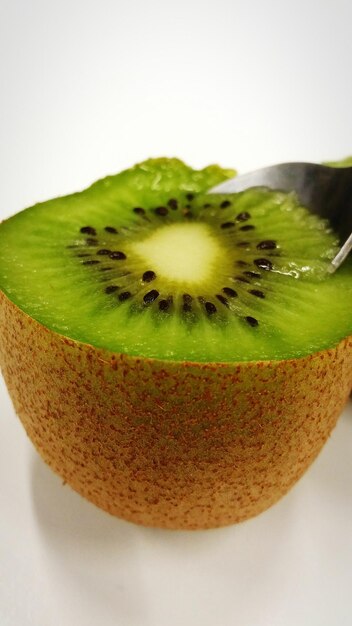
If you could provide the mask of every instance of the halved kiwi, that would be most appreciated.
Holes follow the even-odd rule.
[[[212,166],[196,172],[176,159],[150,160],[118,175],[99,181],[82,193],[52,200],[23,211],[0,225],[0,363],[16,408],[28,433],[45,460],[78,491],[106,510],[141,524],[189,528],[216,526],[247,518],[266,508],[288,489],[317,454],[332,429],[352,384],[352,265],[350,261],[333,276],[326,272],[338,243],[328,224],[301,207],[293,195],[258,188],[234,195],[210,195],[206,190],[235,173]]]

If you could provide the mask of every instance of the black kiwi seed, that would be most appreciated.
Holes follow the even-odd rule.
[[[96,236],[96,231],[93,227],[89,226],[85,226],[80,229],[80,231],[82,234],[86,234],[94,236]]]
[[[227,307],[229,306],[228,301],[225,297],[220,294],[217,294],[216,297],[221,303]]]
[[[265,298],[265,294],[262,291],[254,289],[253,290],[249,290],[249,293],[259,298]]]
[[[251,271],[247,271],[243,272],[244,275],[250,278],[261,278],[261,275],[259,273]]]
[[[236,220],[239,221],[246,221],[250,219],[251,217],[251,215],[247,212],[241,212],[236,216]]]
[[[225,200],[220,203],[220,208],[226,208],[230,206],[231,204],[232,203],[228,200]]]
[[[212,205],[209,203],[205,203],[203,206],[203,208],[210,208]]]
[[[162,311],[166,312],[169,308],[170,306],[170,302],[167,300],[163,299],[159,301],[159,310]]]
[[[115,285],[110,285],[105,288],[105,293],[107,294],[111,294],[115,292],[119,289],[119,286]]]
[[[192,193],[188,193],[186,194],[186,198],[188,201],[192,201],[194,198],[194,194]]]
[[[208,315],[212,315],[216,313],[217,312],[217,308],[216,307],[212,302],[206,301],[205,304],[205,308]]]
[[[98,245],[98,240],[93,238],[87,238],[86,240],[86,244],[89,246],[94,246]]]
[[[155,213],[160,216],[166,216],[168,214],[168,210],[167,207],[163,206],[160,206],[155,209]]]
[[[193,217],[193,215],[191,211],[192,210],[187,209],[183,211],[183,213],[184,217],[189,218]]]
[[[178,208],[178,203],[177,199],[171,198],[170,198],[167,203],[169,207],[173,210],[177,210]]]
[[[251,316],[246,316],[245,319],[250,326],[254,327],[258,326],[259,323],[257,319]]]
[[[141,207],[135,207],[134,209],[133,207],[133,212],[138,215],[145,215],[145,209]]]
[[[224,287],[222,290],[226,295],[232,298],[233,297],[237,297],[238,294],[237,293],[235,290],[229,287]]]
[[[234,277],[235,279],[236,280],[240,282],[249,284],[249,282],[251,282],[242,276],[238,275]]]
[[[116,228],[110,226],[106,226],[105,229],[106,232],[113,234],[118,234],[118,232]]]
[[[95,265],[100,263],[99,260],[89,259],[90,260],[83,261],[83,265]]]
[[[267,271],[271,270],[273,266],[270,260],[263,258],[259,258],[254,260],[254,264],[259,268]]]
[[[101,255],[101,256],[105,255],[109,255],[111,254],[111,250],[105,249],[100,249],[97,251],[97,255]]]
[[[183,311],[186,312],[190,312],[192,309],[192,304],[191,304],[193,299],[191,295],[186,293],[182,295],[183,301]]]
[[[110,259],[115,260],[122,260],[126,259],[126,255],[123,252],[119,251],[113,251],[109,256]]]
[[[221,228],[224,229],[231,228],[235,226],[235,223],[233,222],[226,222],[221,224]]]
[[[273,240],[264,240],[257,244],[257,249],[262,250],[271,250],[276,248],[277,247],[277,243]]]
[[[153,281],[156,277],[156,275],[152,270],[149,270],[145,271],[142,277],[142,280],[145,282],[149,282]]]
[[[160,300],[159,305],[159,311],[167,311],[170,307],[170,302],[167,301],[169,300]]]
[[[132,294],[128,291],[123,291],[125,292],[121,292],[118,297],[119,301],[123,302],[130,298]]]
[[[150,304],[154,302],[159,296],[159,292],[156,290],[151,290],[144,295],[143,299],[145,303],[146,304]]]
[[[254,225],[243,225],[245,226],[241,226],[240,229],[242,231],[248,231],[256,229]]]

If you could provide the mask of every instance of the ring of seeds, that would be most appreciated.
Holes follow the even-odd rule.
[[[217,236],[224,239],[234,252],[234,265],[242,272],[235,274],[229,272],[227,280],[222,280],[217,289],[213,293],[206,291],[202,294],[196,288],[193,292],[185,292],[175,300],[175,294],[170,294],[170,286],[164,284],[154,267],[139,268],[138,272],[131,268],[123,274],[117,273],[117,269],[111,266],[111,261],[128,263],[128,239],[125,227],[108,224],[101,231],[93,225],[84,225],[79,230],[79,235],[85,237],[79,244],[67,246],[76,251],[76,256],[82,259],[82,265],[94,268],[99,265],[99,271],[106,273],[104,292],[107,296],[114,298],[116,306],[136,301],[148,309],[157,311],[161,314],[180,311],[183,315],[192,313],[192,320],[201,315],[223,321],[224,316],[234,315],[240,318],[251,328],[259,326],[259,319],[252,314],[248,314],[247,297],[252,297],[253,301],[264,301],[267,297],[264,280],[258,269],[265,273],[273,270],[274,266],[273,260],[263,256],[258,256],[258,250],[270,254],[278,249],[278,242],[272,239],[257,240],[255,233],[255,225],[248,210],[233,214],[231,199],[221,199],[217,206],[213,202],[205,202],[195,215],[193,206],[194,194],[190,192],[185,194],[183,203],[175,197],[170,197],[162,204],[150,209],[142,206],[131,207],[131,212],[137,221],[142,220],[144,229],[154,230],[163,219],[169,223],[179,223],[192,217],[199,222],[209,223],[209,217],[203,219],[202,214],[203,209],[211,210],[210,225],[217,230]],[[89,258],[85,258],[89,253],[79,252],[82,244],[91,247]],[[246,240],[242,240],[242,232],[252,236]],[[156,283],[154,289],[147,288],[150,282]],[[98,258],[90,258],[90,253]],[[223,220],[226,213],[229,219]]]

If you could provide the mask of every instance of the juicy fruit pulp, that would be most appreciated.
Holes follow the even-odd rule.
[[[24,311],[47,327],[73,339],[116,352],[164,359],[213,362],[293,358],[335,345],[344,337],[352,333],[352,265],[348,263],[333,276],[326,276],[326,268],[336,249],[336,242],[326,225],[297,204],[292,196],[260,189],[223,196],[205,194],[206,190],[234,173],[213,166],[197,172],[176,160],[161,159],[148,161],[118,175],[100,181],[84,192],[38,205],[15,216],[0,226],[0,287],[10,299]]]

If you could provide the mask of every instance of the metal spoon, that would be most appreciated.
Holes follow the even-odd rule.
[[[236,193],[252,187],[262,187],[289,192],[295,192],[300,202],[312,212],[329,221],[332,228],[339,237],[341,248],[329,267],[329,272],[333,273],[343,262],[352,250],[352,167],[337,168],[318,164],[299,162],[294,162],[275,165],[233,178],[212,188],[208,193]]]

